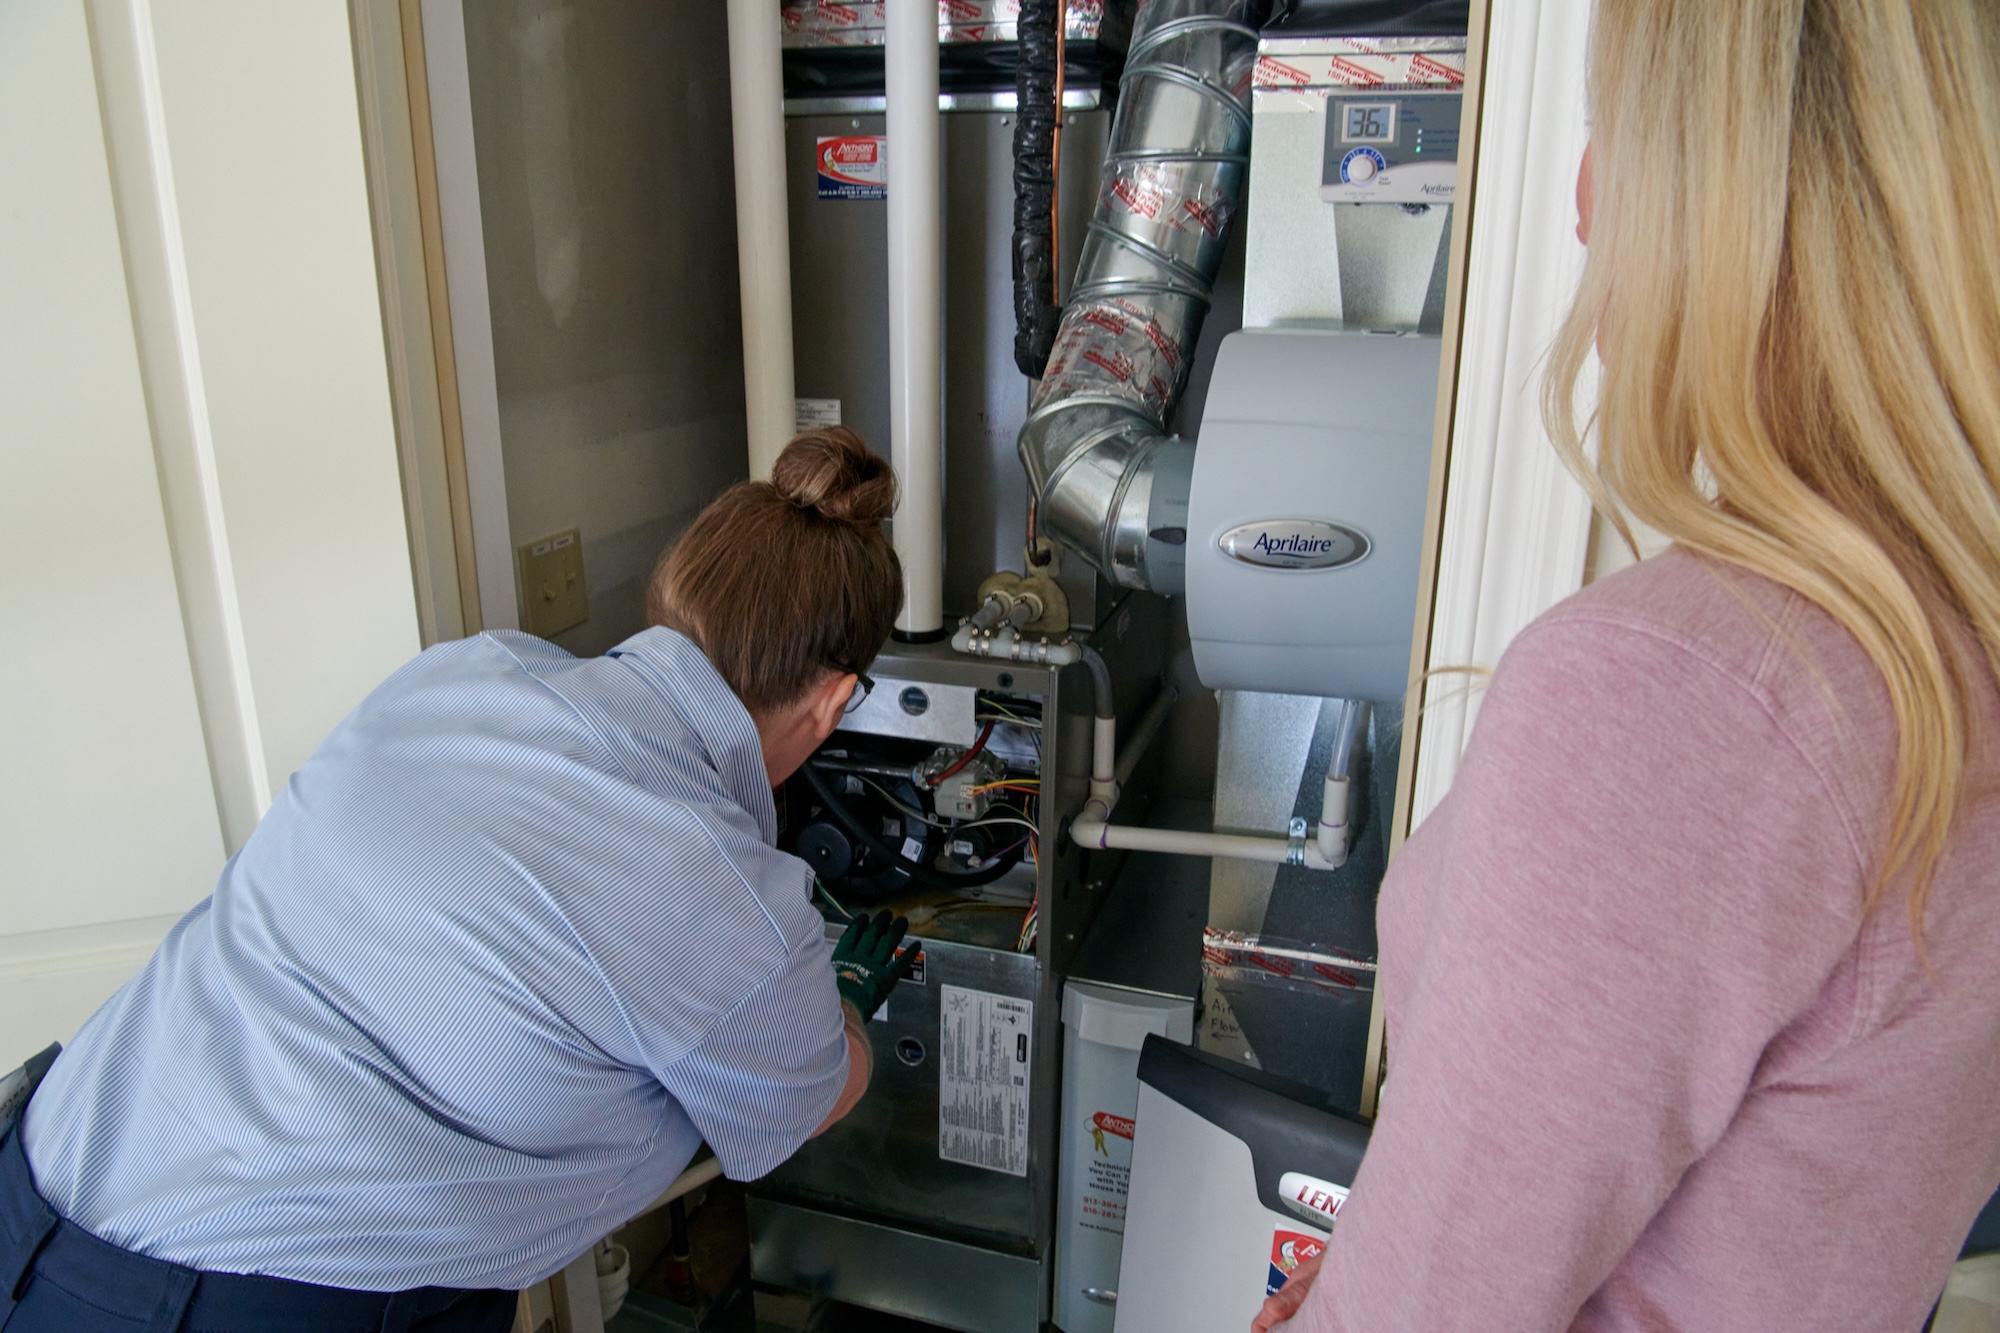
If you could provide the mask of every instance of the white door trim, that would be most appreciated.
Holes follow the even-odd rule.
[[[507,504],[490,307],[462,0],[422,0],[423,33],[434,151],[467,484],[482,625],[484,629],[519,628],[512,543]]]
[[[273,799],[228,529],[173,172],[150,0],[92,0],[89,9],[108,153],[154,450],[189,651],[224,841],[231,852],[241,846]]]
[[[1582,248],[1574,238],[1573,179],[1585,142],[1585,52],[1590,13],[1589,0],[1514,0],[1491,7],[1470,240],[1458,387],[1427,668],[1490,667],[1522,626],[1582,585],[1591,521],[1589,498],[1556,456],[1541,423],[1538,397],[1546,356],[1581,272]],[[1449,787],[1477,711],[1478,681],[1449,673],[1429,681],[1413,792],[1412,827],[1420,823]]]

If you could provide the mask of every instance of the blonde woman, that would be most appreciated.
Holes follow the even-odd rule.
[[[1326,1330],[1918,1329],[1975,1215],[2000,1183],[2000,144],[2000,10],[1989,0],[1600,0],[1590,49],[1593,150],[1578,187],[1589,264],[1549,376],[1550,425],[1607,512],[1633,516],[1675,539],[1675,549],[1576,596],[1522,633],[1498,666],[1454,791],[1405,849],[1382,891],[1380,930],[1392,1062],[1372,1147],[1324,1259],[1270,1300],[1255,1329]],[[1602,352],[1595,466],[1584,462],[1573,391],[1592,343]]]

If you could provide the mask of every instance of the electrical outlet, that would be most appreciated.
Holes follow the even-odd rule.
[[[524,630],[547,639],[588,619],[588,607],[579,529],[571,530],[517,547],[517,559]]]

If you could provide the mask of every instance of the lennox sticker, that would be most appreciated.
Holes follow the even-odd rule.
[[[1317,520],[1297,519],[1277,519],[1245,524],[1224,532],[1219,540],[1220,549],[1232,558],[1250,564],[1269,568],[1316,570],[1342,567],[1363,560],[1371,549],[1367,535],[1344,525]]]
[[[1346,1187],[1301,1172],[1284,1172],[1280,1181],[1280,1194],[1286,1204],[1310,1218],[1331,1227],[1351,1191]]]

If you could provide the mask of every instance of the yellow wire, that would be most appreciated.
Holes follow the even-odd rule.
[[[987,791],[1005,787],[1023,787],[1039,789],[1040,779],[1011,778],[968,788],[968,794]]]
[[[980,701],[981,706],[988,708],[1021,725],[1033,728],[1039,728],[1041,724],[1039,719],[1032,719],[1010,709],[1004,705],[990,699]]]

